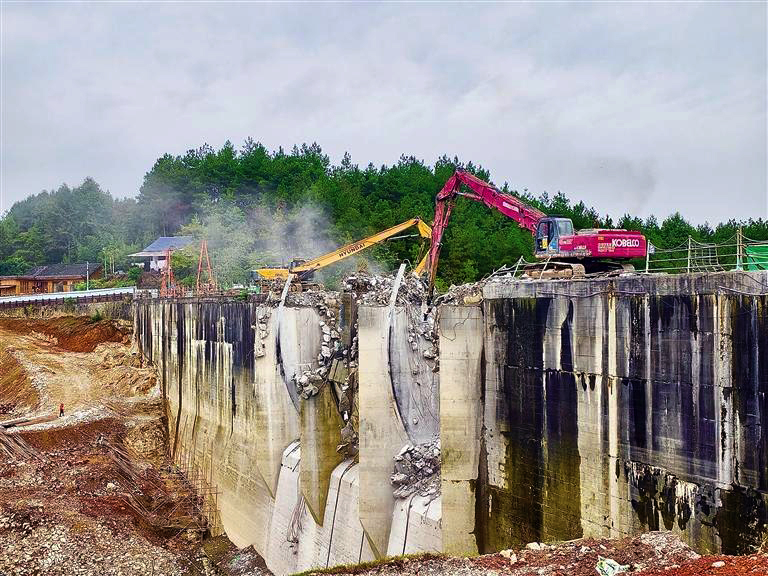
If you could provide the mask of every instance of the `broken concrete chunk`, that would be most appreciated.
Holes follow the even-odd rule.
[[[515,553],[510,549],[506,549],[508,550],[503,550],[498,553],[503,557],[506,558],[510,561],[510,564],[515,564],[517,561],[517,557]]]
[[[401,484],[405,483],[408,479],[408,476],[405,474],[399,473],[391,476],[391,482],[394,484]]]

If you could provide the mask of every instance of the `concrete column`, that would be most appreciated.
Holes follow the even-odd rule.
[[[615,470],[617,466],[621,465],[619,451],[620,434],[619,425],[619,400],[620,384],[617,376],[617,298],[613,295],[608,295],[607,299],[608,311],[607,340],[608,339],[608,448],[609,470]],[[618,527],[620,488],[618,479],[615,474],[609,476],[609,503],[609,515],[611,519],[610,537],[619,537]]]
[[[479,306],[446,306],[440,310],[440,427],[442,458],[441,470],[442,482],[443,549],[447,554],[478,554],[478,548],[475,534],[475,503],[483,424],[482,383],[482,359],[484,334],[483,313]]]
[[[310,363],[309,351],[303,348],[311,348],[314,339],[319,340],[319,331],[316,313],[310,309],[303,314],[296,314],[293,309],[284,309],[280,331],[281,355],[278,359],[276,336],[277,332],[276,316],[273,312],[268,320],[269,332],[264,339],[256,338],[255,347],[263,346],[263,356],[259,357],[254,350],[255,442],[259,448],[256,458],[257,467],[272,495],[276,493],[278,479],[284,449],[293,441],[299,438],[299,416],[295,408],[287,383],[296,371],[300,360]],[[303,327],[305,335],[304,346],[298,341],[299,327]],[[314,314],[314,332],[303,326],[311,321]],[[313,353],[319,352],[319,343]]]
[[[390,480],[393,470],[393,456],[409,441],[398,413],[394,397],[389,364],[389,330],[388,309],[384,307],[361,307],[358,314],[359,354],[359,399],[360,421],[359,437],[360,455],[360,487],[359,516],[369,543],[375,556],[379,558],[386,555],[395,501]]]
[[[332,472],[343,459],[336,449],[340,442],[340,430],[345,425],[339,414],[330,384],[323,387],[316,396],[301,400],[301,437],[302,457],[300,478],[301,490],[306,500],[308,508],[317,524],[323,525],[324,516]]]
[[[269,530],[270,537],[267,543],[267,548],[264,558],[271,571],[276,574],[297,573],[297,542],[292,541],[297,527],[294,524],[294,515],[299,505],[299,471],[301,455],[298,441],[289,445],[284,452],[277,491],[272,512],[270,519]]]
[[[718,294],[716,302],[716,325],[714,349],[716,354],[715,373],[716,426],[717,434],[719,440],[716,445],[717,469],[717,485],[721,488],[728,488],[735,480],[734,465],[737,459],[736,442],[737,430],[732,399],[732,372],[733,344],[731,314],[732,314],[731,299],[728,294]]]

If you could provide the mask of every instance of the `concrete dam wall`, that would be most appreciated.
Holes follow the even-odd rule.
[[[277,575],[319,567],[362,562],[389,555],[442,550],[438,476],[432,494],[411,493],[397,498],[391,480],[396,458],[406,447],[433,444],[439,432],[437,375],[421,352],[430,342],[414,338],[418,319],[406,308],[358,307],[352,298],[319,297],[317,301],[292,303],[293,293],[285,306],[214,300],[143,300],[134,304],[135,340],[146,358],[158,367],[168,408],[170,438],[175,460],[201,477],[217,492],[219,516],[227,536],[240,547],[253,545]],[[329,385],[320,385],[321,376],[328,379]],[[366,383],[358,388],[355,378]]]
[[[636,276],[568,282],[491,282],[484,286],[482,303],[474,306],[445,305],[440,312],[443,539],[446,551],[457,553],[489,552],[532,541],[563,540],[585,536],[618,537],[649,530],[674,530],[699,551],[749,552],[760,544],[765,534],[768,481],[768,295],[768,274],[727,273],[689,276]]]
[[[765,531],[768,476],[765,391],[768,381],[768,276],[765,272],[683,276],[634,276],[568,281],[493,280],[458,293],[427,319],[419,305],[400,302],[392,309],[349,294],[289,294],[286,305],[216,300],[147,300],[134,303],[135,339],[143,354],[158,367],[168,404],[169,432],[175,458],[217,488],[221,523],[228,536],[239,546],[253,545],[277,574],[421,551],[488,552],[536,541],[626,535],[649,530],[673,530],[699,550],[747,551],[762,540]]]

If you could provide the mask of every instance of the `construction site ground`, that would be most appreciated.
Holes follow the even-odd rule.
[[[204,505],[188,475],[173,466],[168,455],[163,403],[154,372],[130,348],[130,325],[92,317],[64,317],[44,320],[0,318],[0,576],[113,575],[268,574],[260,557],[251,549],[239,551],[224,537],[205,538]],[[64,404],[65,415],[59,418],[59,405]]]
[[[532,543],[521,549],[504,551],[500,553],[464,558],[430,554],[396,558],[387,561],[307,572],[304,576],[325,574],[371,576],[480,576],[609,576],[627,574],[638,576],[741,576],[768,575],[768,555],[759,552],[748,556],[699,555],[684,543],[673,532],[652,532],[633,537],[611,540],[587,538],[554,544]],[[600,572],[597,565],[601,559],[608,565],[612,559],[621,570]]]

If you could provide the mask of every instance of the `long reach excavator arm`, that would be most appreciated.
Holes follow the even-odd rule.
[[[480,202],[491,208],[495,209],[513,219],[522,227],[534,233],[538,221],[545,217],[544,213],[524,203],[516,197],[502,192],[490,184],[465,171],[457,170],[446,183],[436,198],[435,216],[432,234],[432,241],[428,256],[429,276],[430,287],[434,286],[434,282],[442,243],[442,237],[449,221],[456,197],[461,195]],[[468,193],[460,191],[463,183],[472,192]]]
[[[310,277],[314,271],[332,264],[358,253],[372,246],[380,243],[413,226],[417,227],[420,236],[427,239],[432,238],[432,229],[419,218],[413,218],[373,235],[346,245],[336,250],[308,261],[298,262],[288,268],[265,268],[256,270],[259,276],[267,280],[278,279],[286,279],[291,275],[296,275],[300,280]],[[429,254],[426,254],[412,273],[419,275],[424,271]]]

